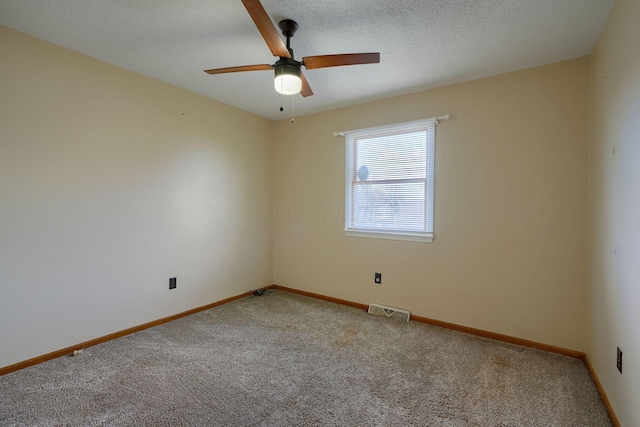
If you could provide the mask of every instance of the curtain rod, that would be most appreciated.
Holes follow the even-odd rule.
[[[424,119],[422,120],[434,120],[437,125],[441,120],[449,120],[451,115],[447,114],[446,115],[438,116],[430,118]],[[334,137],[342,137],[346,136],[347,131],[339,131],[333,133]]]

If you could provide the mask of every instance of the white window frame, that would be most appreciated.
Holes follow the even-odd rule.
[[[383,126],[369,128],[345,132],[346,140],[346,154],[345,205],[345,236],[385,239],[426,242],[430,243],[434,240],[433,223],[434,199],[435,185],[435,130],[437,122],[436,118],[432,118]],[[368,137],[374,137],[382,134],[412,132],[423,129],[427,132],[426,156],[425,199],[425,221],[423,229],[414,231],[382,229],[372,229],[360,228],[352,224],[352,187],[356,179],[354,148],[354,141],[359,138]],[[394,180],[388,180],[390,184]]]

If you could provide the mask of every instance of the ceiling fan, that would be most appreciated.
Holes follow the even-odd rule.
[[[298,24],[294,20],[286,19],[279,22],[279,26],[286,39],[286,46],[259,0],[241,0],[271,51],[273,55],[280,58],[274,65],[266,64],[261,64],[221,68],[205,70],[208,74],[219,74],[248,71],[275,70],[275,76],[274,85],[277,92],[286,95],[293,95],[299,93],[304,97],[314,95],[301,69],[303,65],[307,70],[319,68],[361,64],[380,63],[380,56],[378,52],[370,53],[335,54],[303,57],[301,62],[294,59],[293,51],[290,46],[290,39],[295,33],[298,28]]]

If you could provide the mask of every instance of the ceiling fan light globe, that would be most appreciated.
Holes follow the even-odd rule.
[[[276,91],[282,94],[287,95],[292,95],[296,94],[300,92],[302,87],[302,82],[300,77],[293,75],[287,74],[275,76],[274,85]]]
[[[293,61],[286,58],[277,62],[275,69],[275,73],[274,86],[277,92],[286,95],[293,95],[299,93],[302,88],[301,71],[298,64],[292,63]]]

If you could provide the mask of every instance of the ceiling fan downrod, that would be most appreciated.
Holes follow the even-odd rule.
[[[286,38],[286,47],[290,54],[293,59],[293,51],[290,45],[290,38],[293,37],[298,28],[298,24],[294,21],[290,19],[285,19],[279,22],[279,26],[282,31],[282,33]]]

